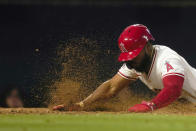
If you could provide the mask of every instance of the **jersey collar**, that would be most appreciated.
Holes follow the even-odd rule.
[[[155,47],[154,49],[155,53],[154,54],[153,59],[151,63],[151,64],[147,77],[148,80],[150,76],[154,65],[157,54],[157,51]]]

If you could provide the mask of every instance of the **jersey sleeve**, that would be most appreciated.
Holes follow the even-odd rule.
[[[127,64],[123,64],[121,68],[119,69],[118,74],[124,78],[126,79],[133,80],[137,80],[139,77],[138,73],[133,69],[129,69],[126,65]]]
[[[167,59],[163,61],[161,69],[162,79],[167,76],[174,75],[176,75],[184,78],[185,71],[183,63],[181,60],[182,59],[174,58],[171,58]]]

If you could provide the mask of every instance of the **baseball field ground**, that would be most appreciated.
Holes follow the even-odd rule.
[[[124,112],[54,112],[48,109],[43,108],[31,109],[25,108],[15,109],[8,109],[4,108],[0,110],[0,131],[44,131],[42,130],[49,131],[55,131],[59,130],[70,131],[121,131],[125,130],[138,131],[196,131],[196,115],[192,113],[193,114],[185,114],[169,113],[167,114],[163,112],[146,113],[146,114],[142,113],[136,114]]]

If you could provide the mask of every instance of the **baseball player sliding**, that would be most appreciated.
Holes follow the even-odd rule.
[[[150,101],[144,101],[140,104],[137,104],[127,110],[130,112],[146,112],[155,110],[166,106],[170,104],[180,97],[184,98],[191,102],[196,103],[196,70],[188,64],[184,58],[168,47],[160,45],[152,45],[152,41],[155,40],[146,26],[140,24],[136,24],[127,27],[121,34],[118,40],[118,44],[121,51],[121,53],[118,59],[119,61],[124,63],[115,76],[109,80],[100,85],[94,92],[81,102],[70,105],[58,105],[53,107],[53,110],[81,110],[85,107],[87,107],[91,104],[97,101],[113,97],[120,91],[131,83],[138,79],[139,79],[148,86],[151,90],[155,91],[159,90],[159,94]]]

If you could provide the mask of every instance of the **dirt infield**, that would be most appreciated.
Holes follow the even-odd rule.
[[[47,108],[0,108],[0,114],[91,114],[102,113],[106,113],[125,114],[129,112],[123,111],[115,111],[117,112],[111,111],[94,111],[88,112],[84,111],[76,112],[56,111],[52,111],[51,109]],[[156,110],[152,112],[148,112],[151,113],[155,114],[172,115],[187,115],[196,116],[196,106],[191,104],[183,104],[175,103],[170,106],[157,110]]]

